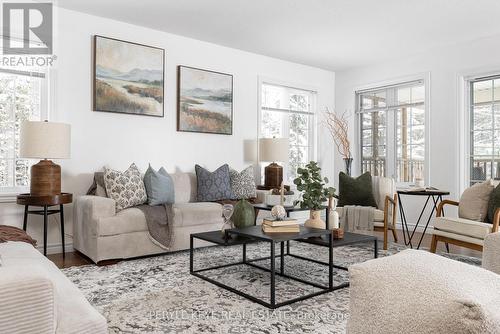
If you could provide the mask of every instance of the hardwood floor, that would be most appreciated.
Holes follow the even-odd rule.
[[[63,259],[62,254],[54,254],[48,255],[48,258],[56,264],[60,268],[65,268],[73,266],[79,266],[93,264],[93,262],[81,253],[75,251],[67,253],[65,259]],[[460,254],[468,256],[481,257],[483,253],[458,246],[449,245],[450,253]],[[431,235],[426,234],[422,242],[421,248],[430,249]],[[398,229],[398,244],[404,244],[402,231]],[[439,242],[437,250],[439,252],[446,252],[445,244]],[[418,232],[416,232],[413,238],[413,243],[416,244],[420,238],[422,234]],[[99,265],[103,265],[114,264],[120,261],[105,261]],[[373,232],[381,239],[383,238],[383,232]],[[390,233],[389,242],[393,242],[392,236]]]

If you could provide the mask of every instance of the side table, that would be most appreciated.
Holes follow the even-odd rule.
[[[24,212],[23,229],[25,232],[27,228],[28,214],[43,215],[44,219],[44,256],[47,256],[47,230],[48,216],[53,214],[60,213],[61,234],[63,257],[65,257],[64,221],[64,214],[63,205],[68,204],[72,202],[72,193],[61,193],[61,194],[42,196],[33,196],[30,194],[21,194],[17,196],[17,204],[25,206]],[[30,210],[30,206],[41,207],[44,209],[36,210]],[[59,206],[59,209],[48,209],[53,206]]]

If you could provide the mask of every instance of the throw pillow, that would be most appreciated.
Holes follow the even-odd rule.
[[[116,210],[119,211],[129,207],[142,204],[147,201],[147,196],[143,180],[137,167],[134,163],[125,171],[123,172],[104,167],[104,179],[105,187],[108,197],[116,201]]]
[[[241,199],[256,198],[256,188],[253,170],[253,166],[250,166],[243,170],[244,171],[239,172],[231,168],[230,171],[230,175],[231,189],[236,199]]]
[[[229,199],[233,199],[234,195],[231,189],[230,181],[229,168],[226,163],[213,172],[211,172],[198,165],[195,166],[195,168],[197,179],[197,200],[200,202],[215,201]]]
[[[377,205],[373,194],[371,173],[367,172],[356,178],[351,177],[343,172],[340,172],[339,177],[339,199],[338,206],[356,205],[370,207],[377,207]]]
[[[152,206],[164,204],[172,204],[175,202],[174,187],[173,181],[170,175],[166,171],[162,166],[159,171],[155,171],[150,164],[144,176],[144,183],[147,195],[148,200],[148,204]]]
[[[459,217],[462,218],[476,221],[483,222],[487,219],[488,211],[488,204],[490,199],[490,195],[494,188],[490,180],[486,181],[481,183],[477,183],[470,187],[465,190],[462,195],[459,202]]]
[[[490,223],[493,223],[494,217],[496,210],[496,209],[500,208],[500,184],[499,183],[493,190],[490,195],[488,206],[488,220],[486,220]]]

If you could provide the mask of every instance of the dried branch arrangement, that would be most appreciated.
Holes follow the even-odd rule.
[[[350,147],[350,142],[348,138],[348,115],[347,111],[340,115],[338,115],[334,112],[331,112],[327,107],[325,113],[324,111],[325,124],[330,133],[337,148],[339,153],[346,159],[352,157]]]

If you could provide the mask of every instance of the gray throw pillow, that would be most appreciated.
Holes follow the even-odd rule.
[[[200,202],[216,201],[230,199],[234,199],[234,195],[231,189],[229,169],[228,165],[224,164],[213,172],[211,172],[198,165],[195,166],[195,168],[197,179],[197,200]]]
[[[175,204],[175,196],[173,180],[162,166],[159,171],[155,171],[150,164],[144,176],[144,183],[146,190],[148,200],[148,204],[152,206],[164,204]]]
[[[240,172],[230,168],[230,176],[231,188],[236,200],[237,199],[241,199],[256,198],[256,187],[255,183],[253,167],[250,166]]]
[[[490,195],[494,188],[493,184],[492,184],[490,179],[486,181],[481,183],[477,183],[470,187],[465,190],[462,195],[459,202],[459,217],[462,218],[476,221],[483,222],[487,220],[488,210],[488,204],[490,199]]]
[[[104,167],[104,180],[106,192],[111,199],[115,200],[116,204],[116,210],[119,211],[124,209],[130,207],[142,204],[147,201],[147,196],[143,180],[137,167],[134,163],[125,171],[123,172]]]

